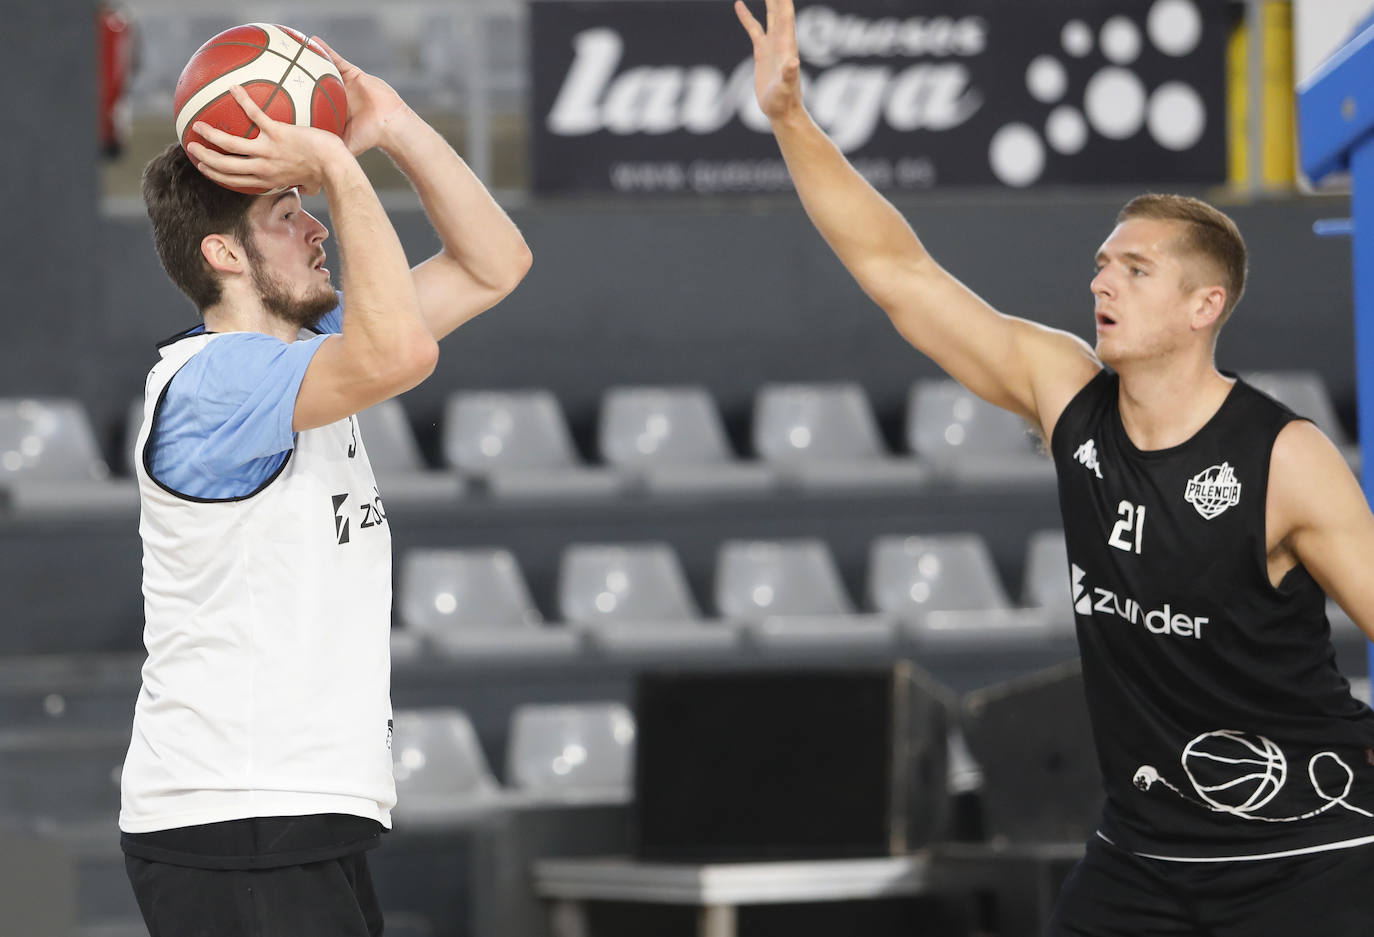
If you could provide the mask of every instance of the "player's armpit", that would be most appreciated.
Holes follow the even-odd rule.
[[[859,280],[871,297],[886,311],[901,334],[963,386],[984,399],[1037,425],[1048,440],[1061,412],[1075,394],[1101,370],[1102,365],[1086,342],[1074,335],[1021,318],[1003,314],[930,259],[888,264],[885,269],[875,261]]]
[[[1374,555],[1374,516],[1356,479],[1336,446],[1312,423],[1295,420],[1279,433],[1272,452],[1266,507],[1266,535],[1271,581],[1282,576],[1295,558],[1366,633],[1374,640],[1374,578],[1368,574],[1368,563]]]

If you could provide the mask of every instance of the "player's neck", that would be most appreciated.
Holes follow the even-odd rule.
[[[1123,425],[1132,443],[1139,449],[1146,451],[1164,449],[1182,444],[1192,437],[1215,415],[1230,392],[1233,382],[1219,373],[1209,358],[1204,361],[1179,361],[1164,363],[1143,363],[1120,370],[1119,411]]]
[[[258,332],[270,335],[288,343],[294,341],[299,335],[300,327],[286,321],[267,310],[260,302],[235,298],[227,295],[219,303],[205,310],[203,315],[206,329],[213,332]]]

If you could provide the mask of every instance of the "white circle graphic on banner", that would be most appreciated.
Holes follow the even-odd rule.
[[[1091,29],[1082,20],[1070,20],[1063,28],[1061,32],[1061,43],[1065,52],[1074,57],[1081,58],[1089,54],[1093,48],[1093,37]]]
[[[1014,123],[1003,126],[995,133],[991,141],[989,155],[991,168],[999,180],[1008,186],[1023,187],[1035,182],[1043,172],[1045,160],[1044,148],[1036,132],[1025,123]]]
[[[1090,125],[1102,136],[1116,140],[1128,139],[1139,131],[1145,122],[1146,92],[1141,80],[1131,71],[1115,67],[1107,67],[1100,70],[1088,81],[1085,92],[1085,108]]]
[[[1071,155],[1080,151],[1086,144],[1088,137],[1088,127],[1080,111],[1073,107],[1065,105],[1054,109],[1047,120],[1046,127],[1046,137],[1050,146],[1057,152],[1066,155]]]
[[[1137,59],[1141,51],[1142,39],[1138,26],[1132,20],[1124,16],[1114,16],[1105,23],[1100,33],[1100,45],[1103,53],[1108,60],[1119,65],[1129,64]]]
[[[1027,88],[1035,99],[1043,103],[1054,103],[1062,98],[1067,88],[1067,75],[1063,66],[1057,59],[1048,55],[1041,55],[1032,60],[1027,69],[1026,78]]]
[[[1178,151],[1189,149],[1200,140],[1206,125],[1206,111],[1200,95],[1189,85],[1176,81],[1162,84],[1150,97],[1148,112],[1148,128],[1151,136],[1158,144],[1168,149]]]
[[[1148,13],[1147,22],[1147,31],[1154,46],[1166,55],[1182,56],[1194,51],[1201,39],[1203,26],[1201,14],[1192,0],[1156,0]]]

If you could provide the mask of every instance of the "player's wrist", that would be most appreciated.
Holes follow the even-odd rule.
[[[365,176],[359,163],[340,138],[335,137],[331,140],[324,140],[316,155],[320,182],[327,190]]]
[[[419,135],[428,129],[428,124],[402,100],[380,123],[377,146],[390,156],[394,156],[403,151],[415,141]]]

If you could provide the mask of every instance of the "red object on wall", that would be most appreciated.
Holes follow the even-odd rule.
[[[133,26],[126,15],[103,2],[98,4],[96,29],[98,97],[97,101],[98,135],[101,150],[106,156],[115,157],[122,152],[127,132],[127,121],[123,113],[124,104],[123,99],[132,74],[133,62]]]

